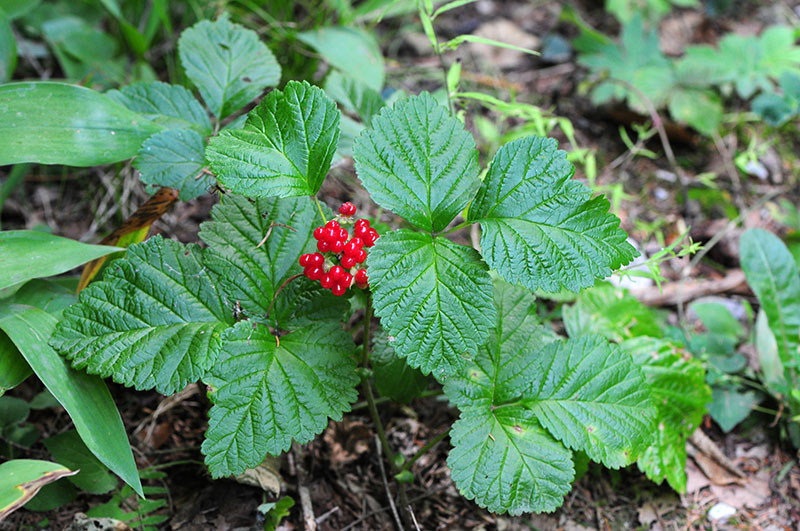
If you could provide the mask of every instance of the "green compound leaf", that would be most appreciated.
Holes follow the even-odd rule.
[[[293,280],[282,289],[273,305],[272,301],[281,287],[290,277],[303,272],[297,261],[301,254],[314,250],[313,228],[322,224],[317,210],[309,198],[262,198],[253,200],[229,194],[212,211],[212,221],[201,224],[200,238],[211,247],[204,257],[205,264],[220,277],[228,308],[232,308],[238,303],[245,315],[254,320],[263,321],[270,310],[270,323],[278,323],[283,330],[303,326],[312,321],[340,317],[347,310],[347,302],[341,297],[336,297],[328,290],[324,290],[316,283],[304,278]]]
[[[501,147],[491,164],[479,191],[469,210],[468,219],[482,226],[481,245],[482,253],[489,265],[508,281],[535,290],[557,292],[566,289],[577,292],[582,288],[592,286],[596,279],[608,276],[612,270],[630,262],[638,253],[626,240],[626,234],[619,226],[620,220],[608,212],[610,202],[601,196],[593,198],[590,188],[571,179],[575,169],[566,159],[565,152],[558,150],[554,138],[526,137],[508,143]]]
[[[539,350],[557,338],[554,332],[540,324],[536,312],[535,297],[526,289],[511,285],[499,279],[494,282],[494,303],[496,314],[494,325],[486,342],[479,350],[477,355],[457,374],[447,380],[444,387],[445,395],[460,408],[468,407],[479,401],[494,405],[500,405],[516,399],[529,387]]]
[[[180,189],[180,200],[188,201],[206,193],[214,181],[213,177],[202,172],[206,163],[204,154],[205,144],[203,137],[195,131],[187,129],[172,129],[153,135],[144,142],[134,162],[134,166],[141,172],[140,179],[146,184]]]
[[[705,371],[701,362],[690,357],[681,355],[668,341],[646,337],[639,337],[622,342],[621,348],[632,355],[636,364],[641,367],[652,392],[653,401],[656,407],[658,423],[655,442],[642,453],[637,462],[639,469],[645,473],[649,479],[659,484],[666,479],[670,486],[681,494],[686,491],[686,441],[699,425],[706,411],[706,406],[711,400],[711,389],[705,384]]]
[[[444,378],[460,369],[484,341],[495,316],[495,309],[492,303],[492,284],[487,270],[475,250],[453,243],[446,239],[408,230],[399,230],[382,236],[369,254],[367,262],[375,314],[380,317],[384,329],[395,338],[394,349],[413,367],[418,368],[425,374],[433,373],[436,378]]]
[[[473,138],[458,119],[450,116],[447,109],[438,104],[430,94],[423,93],[398,102],[391,108],[385,108],[372,119],[372,129],[365,130],[355,139],[354,156],[358,176],[376,203],[394,212],[422,230],[437,232],[443,230],[473,197],[479,185],[478,153]]]
[[[599,336],[590,335],[574,339],[558,341],[548,345],[536,358],[537,365],[532,369],[533,381],[524,395],[524,402],[536,415],[545,428],[568,447],[585,452],[590,458],[611,468],[625,466],[635,460],[652,442],[656,412],[651,400],[651,393],[642,372],[629,355]]]
[[[544,430],[532,411],[526,408],[519,399],[534,377],[539,349],[556,338],[552,331],[540,325],[536,316],[535,299],[528,291],[497,280],[494,285],[495,324],[489,339],[472,360],[447,380],[444,386],[445,395],[462,410],[461,418],[454,424],[451,439],[453,448],[448,459],[454,481],[462,494],[494,512],[508,511],[512,514],[551,511],[561,505],[563,497],[569,490],[574,474],[571,452]]]
[[[106,268],[103,281],[93,283],[81,292],[78,304],[67,309],[51,341],[52,345],[70,360],[75,368],[85,368],[90,373],[112,378],[119,383],[141,389],[154,388],[162,394],[171,394],[203,376],[216,359],[221,331],[234,321],[224,304],[217,276],[203,265],[201,248],[195,245],[184,245],[156,236],[145,242],[128,247],[127,258],[114,261]]]
[[[219,359],[204,380],[214,389],[210,395],[213,405],[210,413],[209,426],[202,449],[213,478],[237,474],[262,462],[267,453],[277,455],[290,447],[292,439],[304,444],[326,427],[329,418],[339,421],[357,397],[355,386],[358,382],[353,357],[355,347],[350,336],[336,322],[319,322],[312,326],[297,330],[276,340],[266,327],[243,321],[225,332]]]
[[[531,512],[551,512],[562,504],[564,495],[570,490],[574,472],[572,453],[542,428],[531,411],[519,405],[492,410],[487,404],[466,408],[453,426],[450,436],[453,447],[447,460],[454,482],[463,496],[496,513],[508,512],[513,515]]]
[[[229,21],[223,17],[214,22],[206,21],[199,22],[183,32],[179,40],[179,56],[187,75],[199,90],[204,100],[215,116],[221,119],[239,109],[259,95],[266,87],[275,85],[280,81],[281,69],[273,54],[259,39],[257,34]]]
[[[106,95],[131,110],[140,114],[159,125],[169,129],[183,129],[190,128],[205,136],[211,134],[212,128],[207,112],[195,98],[190,91],[183,87],[156,81],[147,83],[138,83],[126,86],[118,90],[109,90]]]
[[[305,82],[289,81],[283,91],[274,90],[250,112],[243,129],[225,131],[211,139],[206,155],[220,182],[234,192],[253,197],[315,195],[327,174],[339,139],[340,112],[322,90]]]
[[[750,229],[742,235],[740,246],[741,265],[749,284],[758,298],[778,345],[779,357],[785,368],[800,367],[800,274],[791,254],[782,241],[776,235],[761,229]]]

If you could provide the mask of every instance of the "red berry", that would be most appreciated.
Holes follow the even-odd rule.
[[[317,249],[322,252],[327,252],[329,249],[330,244],[329,244],[328,240],[319,240],[317,243]]]
[[[342,257],[340,261],[342,267],[346,269],[349,269],[355,266],[357,262],[355,258],[352,256],[345,255],[347,256]]]
[[[322,254],[319,253],[309,254],[309,263],[310,265],[321,266],[324,264],[324,258]]]
[[[320,279],[320,283],[322,287],[326,289],[330,289],[334,284],[334,282],[329,273],[325,273]]]
[[[330,242],[336,240],[337,238],[337,232],[335,229],[331,228],[324,228],[322,234],[322,238]]]
[[[353,216],[356,212],[356,206],[349,202],[345,202],[339,209],[339,213],[343,216]]]
[[[353,229],[353,233],[354,237],[357,237],[363,240],[368,233],[370,229],[369,224],[359,224],[357,223]]]
[[[330,243],[330,248],[331,252],[336,253],[338,253],[343,252],[342,251],[345,246],[344,242],[340,240],[335,240]]]
[[[335,282],[339,283],[340,280],[345,273],[343,267],[337,265],[332,267],[329,271],[330,276]]]
[[[322,227],[317,227],[314,231],[313,235],[315,239],[319,240],[324,237],[323,236],[324,232],[324,228]]]
[[[339,296],[344,295],[347,289],[348,288],[339,284],[334,284],[332,288],[331,288],[334,295]]]
[[[358,249],[356,253],[353,257],[357,263],[362,263],[366,260],[367,256],[367,252],[366,251],[362,249]]]
[[[356,255],[357,252],[363,245],[360,238],[355,238],[349,241],[348,243],[344,245],[344,249],[343,250],[346,255]]]
[[[359,269],[356,273],[354,278],[355,278],[356,283],[361,284],[365,284],[368,282],[368,278],[365,269]]]
[[[362,290],[367,288],[368,287],[368,283],[356,283],[357,286]]]
[[[299,259],[299,265],[305,268],[308,264],[309,266],[309,260],[312,255],[310,254],[302,254]]]
[[[346,242],[348,237],[348,233],[346,229],[340,227],[338,235],[338,239],[344,242]]]
[[[349,273],[348,272],[344,272],[339,282],[342,285],[346,287],[350,287],[350,284],[351,286],[353,280],[353,276]]]
[[[340,227],[339,223],[335,220],[330,220],[332,221],[327,222],[325,226],[325,228],[338,230]]]
[[[362,218],[360,219],[358,219],[355,224],[356,227],[364,225],[369,226],[370,224],[369,220]]]
[[[316,266],[311,266],[305,269],[305,275],[312,280],[320,280],[324,273],[323,268]]]

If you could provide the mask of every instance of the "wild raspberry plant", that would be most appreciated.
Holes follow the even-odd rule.
[[[198,380],[207,384],[212,405],[202,453],[213,477],[234,475],[290,448],[291,441],[308,442],[352,407],[359,382],[395,474],[406,481],[413,460],[393,455],[380,423],[372,386],[391,398],[408,400],[429,386],[431,374],[460,415],[449,434],[452,448],[447,462],[461,494],[496,512],[551,511],[561,504],[573,481],[575,452],[615,469],[633,462],[654,443],[656,412],[643,372],[630,355],[597,334],[560,338],[537,320],[533,291],[580,291],[632,259],[635,253],[606,201],[572,178],[574,169],[552,139],[527,137],[503,145],[482,176],[474,140],[462,124],[425,92],[382,109],[356,139],[353,151],[358,176],[374,202],[403,219],[403,228],[376,233],[365,219],[351,223],[355,208],[346,202],[336,218],[316,197],[339,141],[340,112],[323,91],[306,83],[291,82],[262,99],[240,130],[225,130],[211,139],[205,153],[220,186],[227,190],[199,234],[206,247],[154,237],[129,249],[126,257],[110,264],[103,279],[82,291],[79,303],[67,309],[50,342],[76,366],[139,389],[151,389],[169,395]],[[351,317],[350,302],[358,292],[366,295],[361,345],[342,324]],[[457,243],[446,236],[475,223],[481,226],[480,250]]]

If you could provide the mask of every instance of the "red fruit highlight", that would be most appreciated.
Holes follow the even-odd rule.
[[[339,209],[339,213],[343,216],[347,216],[348,217],[354,215],[356,212],[356,206],[349,202],[344,202]]]
[[[331,287],[335,284],[329,273],[325,273],[320,279],[320,283],[323,288],[328,289],[333,288]]]
[[[346,287],[339,284],[336,284],[331,288],[334,295],[339,296],[344,295],[347,289]]]

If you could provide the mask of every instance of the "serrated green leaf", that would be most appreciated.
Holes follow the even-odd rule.
[[[259,95],[266,87],[275,85],[280,81],[281,69],[273,54],[260,40],[256,33],[222,17],[214,22],[205,20],[197,23],[182,33],[178,43],[180,59],[188,77],[195,85],[213,114],[221,119],[239,109]]]
[[[571,338],[589,334],[598,334],[611,340],[618,341],[639,336],[662,337],[663,333],[653,311],[640,302],[626,290],[607,283],[600,283],[592,288],[582,291],[573,305],[562,307],[562,315],[567,333]]]
[[[363,82],[373,90],[378,91],[382,90],[384,79],[383,57],[379,46],[374,37],[366,31],[359,28],[343,27],[325,27],[297,34],[297,38],[313,48],[332,66]]]
[[[267,453],[277,455],[290,447],[292,439],[303,444],[327,427],[328,417],[339,421],[358,395],[354,388],[358,381],[352,356],[355,347],[350,336],[344,333],[339,323],[322,321],[313,326],[297,330],[278,339],[265,327],[244,321],[224,333],[220,357],[205,379],[214,391],[209,395],[214,405],[210,411],[209,427],[202,449],[213,478],[237,474],[260,463]]]
[[[211,139],[206,155],[220,182],[234,192],[253,197],[315,195],[327,174],[338,142],[340,112],[322,90],[305,82],[289,81],[283,91],[274,90],[251,111],[243,128],[238,130],[227,130]]]
[[[460,369],[484,341],[495,316],[495,309],[492,303],[492,287],[487,269],[474,250],[454,243],[444,238],[405,230],[399,230],[380,237],[368,256],[368,270],[375,314],[380,317],[383,328],[395,338],[394,349],[413,367],[418,368],[425,374],[433,373],[436,378],[443,378]]]
[[[184,245],[156,236],[145,242],[128,247],[126,258],[114,261],[106,268],[103,281],[94,283],[82,291],[78,303],[64,312],[64,316],[51,340],[51,344],[71,361],[75,368],[85,368],[90,373],[112,378],[119,383],[141,389],[154,388],[162,394],[171,394],[180,390],[188,383],[200,379],[214,362],[219,346],[219,335],[234,319],[224,303],[218,277],[203,265],[202,249],[195,245]]]
[[[187,129],[172,129],[153,135],[144,142],[134,162],[134,166],[139,170],[142,183],[180,189],[180,200],[188,201],[206,193],[214,181],[213,177],[202,172],[205,165],[205,143],[203,137],[195,131]]]
[[[643,373],[629,355],[599,336],[588,335],[573,339],[551,343],[537,357],[530,388],[524,395],[524,402],[535,414],[544,427],[569,448],[586,452],[589,457],[611,468],[625,466],[635,460],[652,442],[656,412]]]
[[[354,156],[358,176],[376,203],[394,212],[422,230],[437,232],[443,230],[473,197],[479,185],[479,169],[475,141],[459,120],[454,118],[428,92],[399,101],[391,108],[385,108],[372,119],[372,129],[365,130],[355,139]]]
[[[517,515],[527,512],[551,512],[562,504],[564,495],[570,490],[574,472],[570,451],[543,429],[532,412],[520,406],[516,406],[493,410],[485,405],[466,408],[453,426],[450,436],[453,447],[447,459],[453,480],[462,495],[493,512]]]
[[[133,111],[141,114],[150,120],[168,129],[183,129],[190,128],[205,136],[211,133],[212,127],[207,112],[195,98],[190,91],[181,86],[156,81],[147,83],[136,83],[119,89],[106,92],[107,96]]]
[[[495,406],[515,400],[529,387],[539,349],[558,338],[552,330],[541,325],[536,314],[535,297],[528,291],[498,279],[494,283],[493,303],[496,310],[496,316],[487,341],[461,371],[445,382],[444,392],[452,402],[462,409],[473,405],[478,401]]]
[[[205,264],[220,277],[227,305],[232,308],[237,302],[248,318],[264,322],[269,310],[270,322],[288,330],[307,325],[310,321],[341,317],[347,309],[347,301],[323,289],[317,283],[304,278],[293,280],[282,289],[278,298],[272,302],[281,287],[290,277],[303,272],[298,263],[299,256],[314,249],[313,229],[322,223],[317,210],[309,198],[262,198],[253,200],[229,194],[211,211],[212,220],[201,225],[200,238],[211,247],[204,257]]]
[[[667,341],[646,337],[639,337],[622,342],[621,348],[632,355],[635,361],[642,369],[653,395],[653,401],[657,410],[657,429],[655,442],[642,453],[637,462],[639,469],[645,473],[649,479],[659,484],[665,479],[673,489],[680,493],[686,491],[686,441],[700,424],[711,400],[711,389],[705,384],[705,370],[699,361],[684,355]]]
[[[393,347],[394,341],[383,329],[379,329],[373,336],[373,344],[370,356],[370,363],[372,367],[376,388],[379,394],[390,398],[395,401],[403,403],[409,402],[427,388],[430,380],[418,370],[409,366],[404,359],[398,356]]]
[[[750,229],[743,233],[740,244],[740,253],[741,265],[749,284],[759,301],[777,341],[779,357],[785,368],[800,367],[800,275],[791,254],[781,240],[773,234],[761,229]],[[786,378],[791,383],[797,380]]]
[[[369,127],[373,116],[379,112],[385,105],[379,93],[357,79],[350,77],[334,69],[326,78],[324,88],[328,95],[343,106],[347,110],[358,115],[363,123]]]
[[[638,253],[626,240],[626,234],[619,226],[620,220],[609,212],[609,201],[600,196],[593,199],[591,190],[580,182],[571,179],[575,169],[566,159],[565,152],[558,150],[554,138],[526,137],[505,144],[494,157],[479,191],[469,210],[468,219],[482,224],[481,251],[488,264],[508,281],[532,289],[558,293],[562,288],[576,292],[595,283],[596,279],[607,277],[612,270],[630,262]]]

